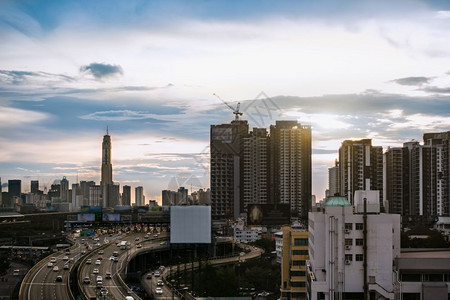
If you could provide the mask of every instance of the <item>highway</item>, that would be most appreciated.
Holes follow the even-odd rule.
[[[72,258],[75,260],[80,256],[81,248],[79,244],[76,244],[72,247],[70,255],[62,251],[57,252],[45,258],[36,264],[27,274],[22,283],[19,295],[19,299],[37,300],[44,299],[69,299],[69,292],[68,281],[70,270],[64,270],[64,265],[69,262],[62,259],[67,255],[69,259]],[[51,268],[47,266],[52,258],[56,259],[56,261]],[[55,282],[58,275],[62,276],[62,282]],[[60,269],[57,271],[52,270],[56,266]],[[72,267],[73,263],[69,263],[69,266]]]
[[[141,278],[141,286],[145,289],[148,294],[153,294],[156,299],[171,299],[178,300],[181,298],[175,295],[172,295],[172,291],[166,283],[166,278],[170,273],[170,269],[174,268],[173,272],[176,272],[177,265],[174,266],[166,267],[159,277],[155,277],[152,271],[145,273]],[[233,263],[243,262],[247,260],[254,259],[261,256],[263,252],[263,249],[247,245],[243,245],[244,249],[248,251],[244,255],[240,255],[225,257],[219,257],[215,259],[210,259],[209,262],[213,265],[223,265]],[[158,295],[154,292],[157,287],[158,280],[164,280],[163,293]],[[187,263],[186,266],[187,270],[191,269],[191,263]],[[194,262],[194,269],[198,268],[198,262]],[[149,274],[153,275],[151,279],[146,279]]]
[[[144,233],[132,233],[120,238],[120,241],[126,241],[130,243],[130,249],[122,250],[113,242],[103,249],[103,254],[96,251],[87,256],[82,260],[78,276],[80,288],[87,299],[96,297],[99,299],[123,299],[127,296],[130,295],[137,299],[138,299],[133,293],[129,293],[129,289],[124,287],[119,274],[126,266],[128,261],[128,257],[136,251],[136,243],[135,239],[138,238],[140,243],[146,234]],[[102,285],[107,291],[106,297],[101,295],[101,288],[97,286],[97,276],[102,276]],[[118,253],[118,261],[116,262],[110,259],[116,250]],[[89,278],[90,283],[83,283],[85,277]],[[111,273],[111,278],[106,278],[107,273]],[[98,274],[93,273],[94,269],[98,269]],[[100,265],[96,264],[96,260],[100,259]],[[88,259],[91,259],[91,264],[87,263]]]

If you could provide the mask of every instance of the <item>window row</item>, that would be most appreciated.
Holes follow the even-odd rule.
[[[358,246],[363,246],[364,244],[364,240],[362,239],[355,239],[355,245]],[[345,245],[348,246],[352,246],[353,244],[353,239],[349,238],[346,238],[345,241]]]
[[[364,228],[364,227],[363,223],[355,223],[355,230],[363,230]],[[348,230],[353,230],[353,223],[345,223],[345,229]]]

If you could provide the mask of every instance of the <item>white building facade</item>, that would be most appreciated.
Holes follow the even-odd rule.
[[[329,197],[322,212],[309,212],[309,247],[308,280],[307,284],[309,299],[364,299],[364,292],[374,294],[376,299],[394,299],[394,281],[393,262],[400,254],[400,215],[394,214],[382,214],[373,212],[373,205],[370,213],[365,214],[361,213],[355,214],[352,207],[345,197]],[[374,203],[367,204],[380,204],[375,196]]]

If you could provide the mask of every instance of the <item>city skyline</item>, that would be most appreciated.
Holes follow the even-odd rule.
[[[0,45],[0,174],[4,184],[10,179],[21,179],[24,192],[30,189],[29,181],[36,180],[49,188],[53,180],[65,177],[72,183],[78,179],[100,181],[101,139],[108,124],[113,145],[114,180],[122,185],[143,186],[146,199],[161,199],[161,191],[185,185],[195,176],[200,183],[194,189],[209,187],[209,174],[206,167],[209,163],[209,129],[212,124],[227,123],[234,119],[233,112],[211,94],[216,93],[234,106],[239,100],[249,127],[268,127],[278,120],[293,120],[312,126],[313,150],[313,194],[322,200],[327,184],[327,168],[333,166],[341,142],[348,139],[372,138],[372,145],[397,147],[412,139],[421,141],[423,133],[447,131],[450,123],[450,44],[445,42],[450,39],[450,4],[440,1],[376,1],[342,1],[341,6],[333,5],[333,1],[318,1],[313,4],[286,1],[278,4],[251,1],[241,5],[229,5],[225,2],[210,3],[198,1],[188,5],[180,1],[159,3],[85,2],[4,2],[0,3],[0,34],[5,42]]]

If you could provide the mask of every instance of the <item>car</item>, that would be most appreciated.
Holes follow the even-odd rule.
[[[63,281],[63,277],[60,275],[58,275],[55,280],[57,282],[62,282]]]
[[[98,274],[99,273],[99,269],[95,268],[94,270],[93,268],[93,274]]]
[[[69,257],[68,256],[64,256],[63,259],[64,261],[68,261],[69,259]]]
[[[126,296],[124,300],[133,300],[135,299],[131,296]]]
[[[98,251],[99,256],[100,255],[105,253],[103,252],[105,251],[102,250]]]
[[[108,293],[108,290],[106,288],[102,288],[100,292],[100,293],[102,297],[106,297]]]
[[[95,262],[96,265],[100,265],[101,263],[101,261],[97,259]]]
[[[74,262],[74,258],[73,257],[69,259],[69,263],[73,263]]]
[[[58,266],[54,266],[53,268],[53,272],[58,272],[59,271],[59,267]]]
[[[157,287],[155,290],[155,293],[158,294],[163,294],[163,291],[161,287]]]
[[[84,277],[83,282],[85,284],[90,284],[90,278],[88,277]]]
[[[102,288],[103,288],[103,284],[102,281],[97,281],[96,287],[97,289]]]
[[[136,247],[138,248],[142,248],[142,244],[137,244]]]
[[[51,262],[50,261],[47,265],[47,267],[53,267],[53,263]]]
[[[87,259],[86,262],[86,264],[91,264],[92,262],[92,260],[91,259]]]
[[[110,256],[109,260],[112,261],[113,261],[115,257],[114,256]]]
[[[112,277],[111,278],[111,273],[109,272],[107,272],[105,276],[105,279],[111,279]]]
[[[118,260],[118,257],[114,257],[113,263],[114,262],[118,262],[119,258]]]
[[[165,267],[164,266],[160,266],[159,269],[161,272],[164,271]]]
[[[152,276],[150,272],[148,275],[147,273],[146,279],[152,279]]]
[[[158,280],[157,282],[157,286],[163,286],[164,284],[162,280]]]
[[[165,245],[166,243],[167,242],[164,241],[160,242],[160,245]]]
[[[98,256],[98,258],[96,259],[101,260],[104,258],[101,256],[102,255]]]
[[[20,270],[19,269],[15,269],[13,272],[13,276],[19,276],[20,272]]]
[[[114,257],[118,257],[119,256],[119,252],[118,251],[114,251],[113,254]]]
[[[159,271],[155,271],[154,274],[155,277],[160,277],[161,273]]]
[[[96,279],[97,283],[99,281],[102,281],[102,276],[100,275],[98,275]]]
[[[65,264],[63,268],[64,270],[68,270],[69,269],[69,265],[67,264]]]
[[[81,253],[83,256],[86,252],[86,250],[82,250]]]
[[[54,257],[52,257],[50,261],[52,263],[56,263],[56,258]]]
[[[136,236],[135,241],[139,241],[140,239],[141,238],[137,237]]]

